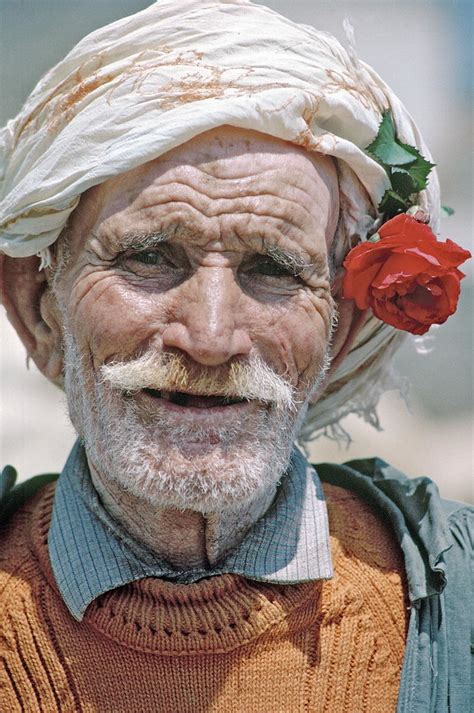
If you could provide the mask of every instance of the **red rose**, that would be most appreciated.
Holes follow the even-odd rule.
[[[359,244],[349,252],[344,262],[346,271],[343,284],[343,297],[354,300],[358,308],[362,310],[370,308],[379,319],[397,328],[419,335],[424,334],[432,324],[441,324],[456,310],[460,289],[460,280],[465,276],[457,267],[472,255],[450,240],[439,242],[429,227],[404,214],[400,214],[385,223],[378,232],[380,239],[376,242],[366,242]]]

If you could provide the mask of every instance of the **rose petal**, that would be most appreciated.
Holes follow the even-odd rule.
[[[406,255],[392,254],[380,269],[374,281],[374,287],[381,288],[389,285],[395,282],[403,282],[408,279],[412,280],[417,275],[425,271],[426,266],[426,261],[422,258],[415,256],[406,257]]]
[[[423,334],[428,330],[429,326],[421,325],[416,321],[406,316],[392,301],[375,301],[372,308],[375,316],[384,322],[396,328],[416,334]]]
[[[382,239],[396,237],[399,241],[402,236],[402,240],[414,236],[418,236],[426,241],[432,240],[436,241],[436,237],[430,227],[426,224],[420,223],[410,216],[406,214],[399,214],[382,225],[378,232]]]
[[[368,309],[370,305],[369,290],[371,284],[381,266],[377,263],[363,271],[357,272],[350,271],[345,273],[343,284],[343,289],[342,293],[344,298],[349,299],[353,299],[360,310]]]

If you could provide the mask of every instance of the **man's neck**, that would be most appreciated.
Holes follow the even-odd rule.
[[[176,569],[211,568],[228,553],[237,548],[252,525],[260,519],[267,510],[274,498],[276,489],[261,494],[252,502],[233,508],[226,508],[219,512],[204,514],[189,510],[156,507],[126,491],[118,483],[105,478],[93,464],[89,463],[92,481],[103,505],[113,519],[119,523],[133,538],[145,546]]]

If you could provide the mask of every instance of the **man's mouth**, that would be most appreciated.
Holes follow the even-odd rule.
[[[156,390],[149,388],[144,388],[143,392],[157,399],[161,399],[179,407],[186,408],[209,409],[220,407],[232,406],[243,403],[249,403],[244,399],[234,398],[225,396],[215,395],[198,395],[177,391]]]

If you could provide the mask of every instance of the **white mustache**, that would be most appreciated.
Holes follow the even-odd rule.
[[[229,366],[208,368],[204,367],[190,368],[179,355],[172,353],[163,353],[149,352],[133,360],[124,362],[114,362],[102,366],[100,370],[101,379],[113,388],[129,393],[133,393],[145,388],[161,391],[180,391],[202,396],[217,396],[251,401],[256,400],[290,410],[295,410],[294,387],[255,354],[245,361],[232,362]]]

